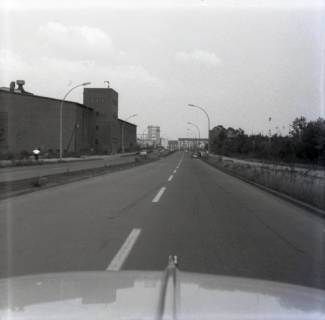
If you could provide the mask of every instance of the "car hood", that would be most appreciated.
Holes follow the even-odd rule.
[[[229,277],[196,274],[177,271],[177,278],[166,278],[165,272],[112,271],[114,272],[88,272],[47,274],[17,277],[0,280],[0,319],[10,320],[23,319],[49,319],[53,320],[60,319],[106,319],[226,319],[325,319],[325,291],[273,282]]]

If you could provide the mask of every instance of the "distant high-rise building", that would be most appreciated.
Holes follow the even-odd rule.
[[[158,126],[154,126],[150,125],[152,126],[148,126],[148,140],[150,140],[153,144],[154,145],[160,145],[160,127]]]
[[[168,147],[168,139],[166,138],[161,137],[160,140],[160,146],[166,148]]]

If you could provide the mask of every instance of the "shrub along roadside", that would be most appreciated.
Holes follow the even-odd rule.
[[[321,166],[325,166],[325,119],[319,118],[314,121],[307,122],[306,118],[301,117],[295,119],[290,126],[290,130],[287,135],[283,135],[279,129],[273,134],[269,129],[269,135],[257,134],[248,135],[241,129],[235,129],[230,127],[224,128],[221,124],[210,131],[211,147],[211,152],[216,154],[240,158],[260,159],[266,161],[289,163],[301,163]]]
[[[325,172],[321,170],[314,170],[284,166],[280,166],[275,164],[255,163],[232,158],[224,158],[220,156],[212,156],[207,160],[208,163],[221,170],[234,175],[243,179],[269,188],[320,209],[325,211]]]

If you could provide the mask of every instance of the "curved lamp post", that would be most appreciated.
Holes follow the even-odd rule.
[[[121,132],[121,145],[122,153],[126,152],[125,151],[124,136],[124,122],[122,123]],[[123,121],[125,121],[125,122],[132,118],[137,116],[137,114],[132,114],[134,115],[131,115]]]
[[[189,107],[192,107],[197,108],[204,112],[208,120],[208,152],[210,155],[210,119],[208,114],[206,110],[202,107],[192,104],[188,104]]]
[[[142,138],[142,143],[144,147],[145,145],[145,139],[146,141],[145,135],[146,137],[145,131],[147,131],[147,126],[142,132],[140,136],[141,140]]]
[[[200,131],[199,127],[195,124],[191,122],[188,122],[188,124],[193,126],[197,129],[198,133],[198,141],[197,145],[199,148],[200,144]]]
[[[60,106],[60,125],[59,144],[59,159],[62,160],[63,156],[63,117],[63,105],[65,100],[70,93],[75,89],[82,86],[86,86],[91,84],[91,82],[87,82],[80,84],[73,87],[67,92],[61,101]]]
[[[194,131],[189,128],[187,128],[188,133],[191,134],[192,134],[192,138],[197,139],[197,135],[196,135],[195,131]]]
[[[194,139],[194,143],[192,140],[193,143],[191,143],[191,150],[196,149],[196,143],[197,137],[196,132],[192,130],[189,128],[187,128],[187,130],[188,134],[192,134],[193,136],[189,138]]]
[[[200,131],[199,127],[195,124],[191,122],[188,122],[188,124],[194,126],[198,131],[198,136],[200,140]]]

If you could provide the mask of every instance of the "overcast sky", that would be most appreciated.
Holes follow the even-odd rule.
[[[109,80],[113,88],[119,92],[119,117],[123,119],[134,113],[139,115],[132,120],[139,126],[138,133],[142,133],[147,125],[161,125],[162,135],[170,139],[189,136],[187,121],[195,122],[201,129],[201,136],[207,136],[207,122],[204,114],[197,110],[185,106],[189,103],[203,106],[210,115],[212,127],[221,124],[225,126],[240,127],[249,133],[279,129],[286,133],[288,125],[295,117],[303,115],[312,120],[324,115],[324,32],[324,2],[311,0],[275,1],[215,1],[207,0],[139,1],[135,0],[123,1],[73,1],[6,1],[0,0],[1,5],[0,58],[0,86],[8,86],[11,80],[26,79],[26,90],[39,95],[61,98],[70,87],[81,82],[91,81],[93,87],[104,87],[104,80]],[[82,89],[77,89],[68,99],[82,102]]]

